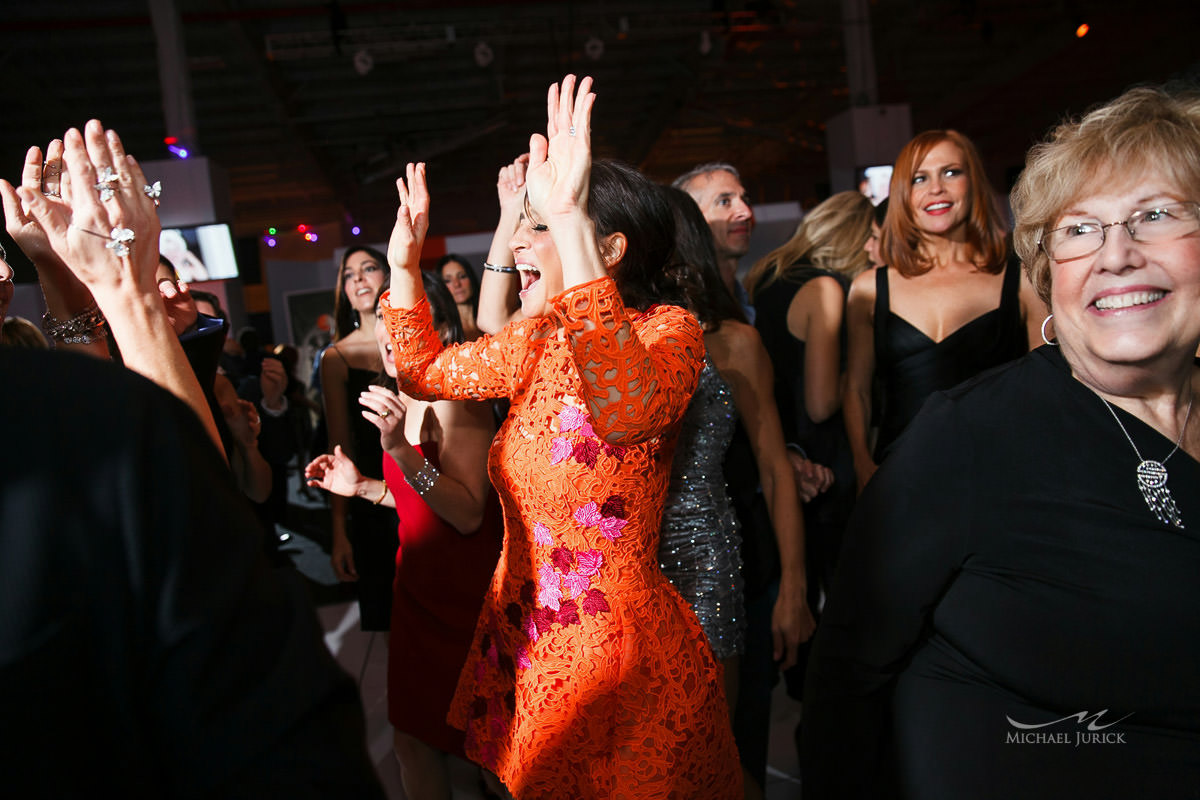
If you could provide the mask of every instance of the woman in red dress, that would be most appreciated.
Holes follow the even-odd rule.
[[[380,428],[384,481],[363,477],[341,450],[315,458],[306,471],[310,484],[344,496],[355,496],[397,509],[399,521],[388,658],[388,710],[406,795],[413,800],[441,800],[451,796],[446,754],[464,756],[463,733],[445,721],[460,670],[465,662],[485,590],[493,573],[500,548],[501,531],[499,507],[486,474],[487,451],[495,430],[489,405],[471,401],[420,401],[384,386],[371,386],[360,397],[364,417]],[[436,328],[446,344],[463,341],[463,332],[449,291],[433,272],[422,274]],[[390,337],[381,322],[375,328],[386,374],[396,377]],[[435,486],[427,483],[429,469],[441,475]]]

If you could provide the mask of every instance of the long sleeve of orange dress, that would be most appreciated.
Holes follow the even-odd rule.
[[[719,669],[693,612],[661,573],[656,560],[660,519],[678,425],[695,387],[704,352],[700,327],[684,309],[659,305],[640,315],[626,310],[611,279],[603,278],[571,289],[554,299],[554,316],[512,323],[496,335],[444,350],[433,331],[427,307],[394,311],[384,304],[383,318],[393,338],[397,369],[406,392],[448,398],[509,396],[512,410],[490,449],[489,471],[505,510],[505,541],[450,712],[450,722],[465,729],[467,754],[497,774],[517,798],[741,798],[741,773],[729,723]],[[446,580],[453,581],[453,565],[446,565]]]

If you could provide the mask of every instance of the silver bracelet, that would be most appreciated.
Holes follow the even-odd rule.
[[[406,476],[406,480],[419,496],[424,497],[433,487],[440,476],[440,473],[426,458],[421,468],[414,476],[410,477]]]
[[[499,273],[508,274],[512,274],[518,271],[515,267],[509,266],[511,267],[500,266],[491,264],[485,261],[483,264],[484,269]]]
[[[93,305],[79,314],[67,320],[59,320],[48,311],[44,313],[42,320],[43,330],[52,340],[68,344],[89,344],[104,340],[108,334],[105,317],[94,303]]]

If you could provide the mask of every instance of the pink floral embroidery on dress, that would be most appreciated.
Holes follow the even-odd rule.
[[[524,632],[531,642],[537,642],[541,635],[541,632],[538,628],[535,618],[532,615],[526,619],[524,627]]]
[[[563,587],[566,591],[568,598],[574,599],[588,590],[591,582],[589,577],[576,571],[572,571],[563,577]]]
[[[517,665],[519,668],[526,669],[532,666],[527,649],[523,646],[518,646],[515,651],[515,656]]]
[[[531,616],[532,621],[535,626],[539,636],[544,633],[548,632],[556,619],[556,609],[552,609],[547,607],[543,607],[534,610]]]
[[[585,465],[590,468],[594,469],[600,452],[600,445],[598,441],[594,439],[581,439],[575,443],[572,449],[571,454],[575,461]]]
[[[565,601],[561,606],[556,617],[556,621],[563,625],[571,625],[578,624],[580,620],[576,606],[573,601]]]
[[[545,524],[539,522],[535,524],[533,531],[534,539],[537,544],[545,546],[551,546],[553,542],[550,530]]]
[[[576,430],[587,424],[587,415],[581,410],[569,405],[565,405],[559,415],[559,432],[566,432]]]
[[[612,495],[604,502],[600,508],[600,512],[605,516],[612,516],[624,519],[626,516],[624,499],[618,495]]]
[[[557,570],[563,573],[569,572],[573,567],[575,559],[575,555],[569,548],[563,547],[557,547],[551,553],[551,560]]]
[[[555,465],[561,462],[571,455],[573,449],[569,440],[564,437],[557,437],[552,440],[551,447],[551,457],[550,461],[551,465]]]
[[[604,557],[601,551],[594,549],[590,549],[576,554],[579,575],[590,576],[596,575],[604,562]]]
[[[602,535],[607,539],[611,541],[620,537],[622,528],[627,524],[627,520],[622,519],[615,517],[604,517],[600,523],[600,530]]]
[[[539,569],[539,580],[538,603],[551,609],[558,610],[562,594],[559,575],[551,564],[543,564]]]
[[[583,611],[588,614],[594,616],[599,613],[611,610],[609,605],[602,591],[598,589],[590,589],[581,604]]]
[[[580,524],[585,527],[589,527],[599,525],[603,518],[596,503],[593,501],[577,509],[574,514],[574,519]]]
[[[622,461],[626,451],[626,447],[619,445],[612,445],[604,441],[603,445],[604,451],[610,456],[618,461]]]

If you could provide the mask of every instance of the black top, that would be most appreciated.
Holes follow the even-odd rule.
[[[966,323],[937,343],[910,323],[890,310],[888,269],[882,266],[876,270],[876,300],[874,314],[874,343],[877,379],[881,393],[882,407],[872,416],[880,428],[874,458],[880,463],[891,444],[910,422],[932,392],[950,388],[985,370],[1022,356],[1028,350],[1028,340],[1020,309],[1020,263],[1012,258],[1006,267],[999,306]]]
[[[808,414],[805,404],[805,365],[806,342],[795,338],[787,328],[788,309],[795,296],[810,280],[820,277],[833,277],[843,289],[843,298],[849,283],[842,275],[809,265],[791,268],[790,273],[755,291],[756,320],[755,325],[770,356],[774,370],[776,400],[786,442],[799,444],[818,463],[831,464],[838,450],[844,428],[840,413],[821,423],[814,422]]]
[[[873,783],[894,768],[900,796],[911,798],[1192,797],[1200,783],[1200,464],[1180,450],[1165,464],[1187,531],[1157,521],[1139,493],[1135,474],[1138,458],[1100,398],[1072,377],[1058,350],[1043,346],[1022,359],[932,398],[901,438],[859,499],[810,662],[805,700],[803,763],[806,800],[892,796]],[[1116,411],[1144,456],[1162,460],[1174,444],[1130,414]]]
[[[8,457],[0,491],[0,769],[6,792],[15,797],[119,796],[124,798],[383,797],[366,754],[361,707],[353,682],[331,659],[304,586],[293,570],[271,570],[262,556],[256,520],[191,409],[135,374],[95,359],[30,350],[0,349],[0,372],[7,423],[0,432],[0,448]]]
[[[793,266],[788,274],[755,291],[756,327],[770,356],[774,371],[774,396],[782,424],[785,441],[799,445],[810,459],[831,469],[835,477],[834,483],[828,490],[804,505],[807,559],[810,591],[820,588],[813,576],[820,571],[822,580],[827,580],[832,571],[840,543],[840,535],[855,501],[856,485],[853,463],[841,411],[819,423],[812,421],[805,404],[805,372],[806,342],[793,336],[787,326],[788,309],[796,295],[809,281],[819,277],[832,277],[842,287],[843,300],[850,283],[845,276],[807,264]],[[845,358],[845,328],[843,324],[840,334],[843,367]]]
[[[390,630],[393,584],[398,546],[396,510],[357,496],[347,499],[347,533],[354,551],[355,567],[359,577],[356,586],[360,609],[360,622],[362,630],[381,631]],[[362,415],[363,407],[359,401],[360,395],[379,378],[376,371],[348,366],[345,387],[347,408],[350,415],[351,450],[355,464],[364,476],[383,480],[383,452],[380,440],[380,430]],[[333,391],[335,387],[325,387],[325,391]]]

